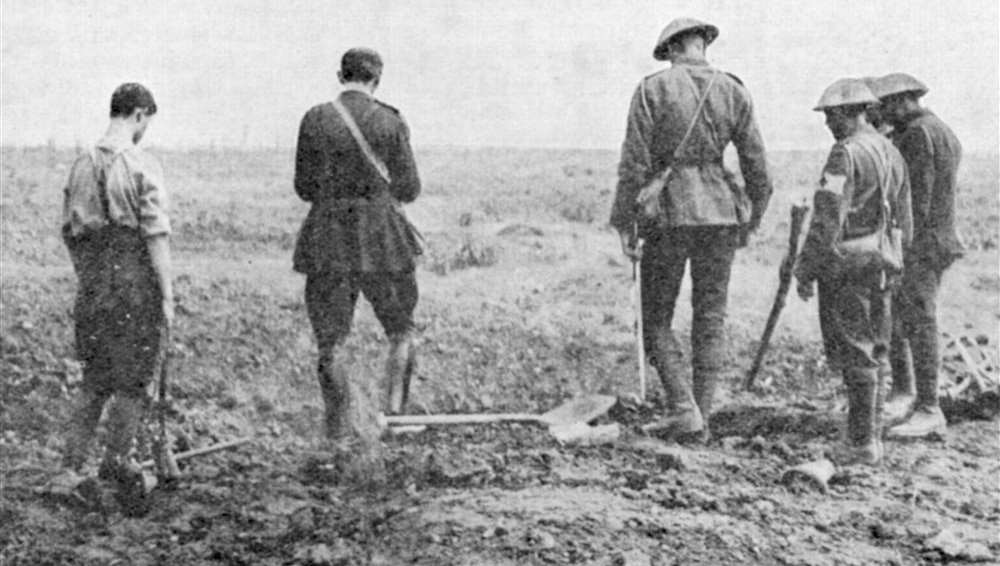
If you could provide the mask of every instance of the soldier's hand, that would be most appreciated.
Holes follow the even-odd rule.
[[[814,294],[814,286],[812,281],[806,281],[799,279],[801,280],[797,280],[797,292],[802,301],[808,301]]]
[[[637,238],[632,234],[626,231],[620,231],[619,233],[623,254],[630,258],[633,261],[639,261],[642,256],[642,240]]]

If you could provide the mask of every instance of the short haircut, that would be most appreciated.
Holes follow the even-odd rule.
[[[137,109],[144,109],[148,115],[154,115],[157,111],[157,107],[152,94],[147,88],[138,83],[124,83],[117,88],[112,95],[110,106],[110,117],[125,117],[129,116]]]
[[[344,53],[341,60],[341,76],[344,81],[353,82],[361,82],[366,83],[380,78],[382,72],[383,64],[382,59],[376,51],[368,48],[353,48]]]

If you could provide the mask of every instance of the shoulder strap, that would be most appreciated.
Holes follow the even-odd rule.
[[[391,177],[385,164],[374,151],[363,134],[347,109],[341,102],[339,98],[335,98],[332,103],[334,108],[338,113],[347,127],[366,159],[371,164],[386,183],[391,183]]]
[[[895,225],[896,219],[892,212],[892,208],[889,202],[888,188],[892,175],[892,167],[890,159],[884,150],[878,150],[870,148],[862,144],[858,144],[864,151],[874,158],[874,162],[881,162],[885,170],[878,188],[881,204],[881,211],[880,228],[884,230],[891,224]]]
[[[107,189],[107,172],[104,164],[97,154],[101,151],[95,146],[90,149],[89,154],[97,186],[98,194],[104,216],[106,220],[110,222],[110,202]]]
[[[684,135],[675,150],[673,155],[674,159],[677,159],[692,133],[695,126],[698,121],[703,109],[708,96],[720,72],[716,68],[709,82],[701,96],[694,114],[690,122]],[[694,88],[693,79],[688,74],[688,78]]]

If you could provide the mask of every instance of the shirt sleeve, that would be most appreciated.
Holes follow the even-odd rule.
[[[162,167],[157,159],[147,154],[143,156],[145,163],[138,184],[138,219],[140,229],[144,237],[150,237],[171,234],[171,229],[167,210],[168,206]]]
[[[389,170],[392,181],[390,189],[393,196],[401,202],[406,203],[414,201],[419,195],[421,191],[421,185],[414,156],[410,142],[409,129],[402,116],[398,115],[398,126],[395,130],[394,141],[394,148],[386,164]]]
[[[643,83],[639,84],[633,96],[630,106],[627,122],[625,139],[622,145],[621,154],[618,170],[618,181],[610,221],[611,226],[620,231],[627,230],[636,218],[636,198],[640,189],[649,177],[652,166],[648,143],[651,137],[652,125],[652,118],[643,96]]]
[[[820,277],[831,264],[833,245],[840,232],[846,210],[844,203],[849,201],[850,184],[848,180],[852,176],[850,157],[846,148],[840,144],[836,144],[830,153],[818,187],[814,195],[813,213],[803,248],[798,260],[795,273],[797,279],[804,282],[810,282]]]
[[[757,224],[767,208],[773,189],[768,173],[764,143],[755,119],[752,102],[748,93],[742,99],[742,107],[738,109],[738,119],[732,140],[738,154],[741,171],[745,180],[747,193],[753,205],[752,218],[751,223]]]

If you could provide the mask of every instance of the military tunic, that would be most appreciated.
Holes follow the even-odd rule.
[[[398,111],[359,91],[347,91],[341,95],[341,100],[376,153],[385,161],[393,183],[387,185],[363,154],[331,103],[317,105],[308,111],[301,122],[297,148],[294,187],[298,196],[312,205],[300,231],[294,254],[294,269],[300,273],[405,272],[414,270],[414,258],[419,252],[418,243],[395,207],[396,202],[407,203],[417,199],[421,187],[409,140],[409,130]]]
[[[412,313],[419,297],[414,273],[415,258],[421,251],[417,235],[402,213],[400,205],[417,199],[421,187],[409,139],[409,129],[397,110],[360,91],[347,90],[339,98],[375,152],[386,164],[391,180],[388,184],[366,158],[332,103],[319,104],[308,111],[301,122],[297,148],[294,187],[297,194],[312,206],[301,228],[293,258],[294,270],[306,274],[306,305],[321,350],[334,346],[349,331],[356,301],[360,292],[366,296],[387,333],[391,335],[406,332],[413,326]]]
[[[170,231],[161,166],[154,158],[133,144],[104,138],[88,154],[80,156],[73,165],[65,191],[62,233],[79,280],[74,312],[77,356],[83,362],[84,388],[100,397],[119,392],[140,397],[156,373],[163,327],[162,294],[147,249],[146,238],[168,235]]]
[[[795,274],[800,282],[809,283],[818,279],[820,322],[829,365],[837,370],[878,368],[887,358],[891,329],[891,296],[886,274],[881,271],[856,272],[844,269],[833,249],[836,242],[873,233],[881,224],[881,195],[885,193],[892,216],[886,223],[901,228],[904,243],[909,241],[912,230],[909,184],[904,161],[890,141],[868,125],[860,131],[836,143],[830,153],[814,198],[814,212]]]

